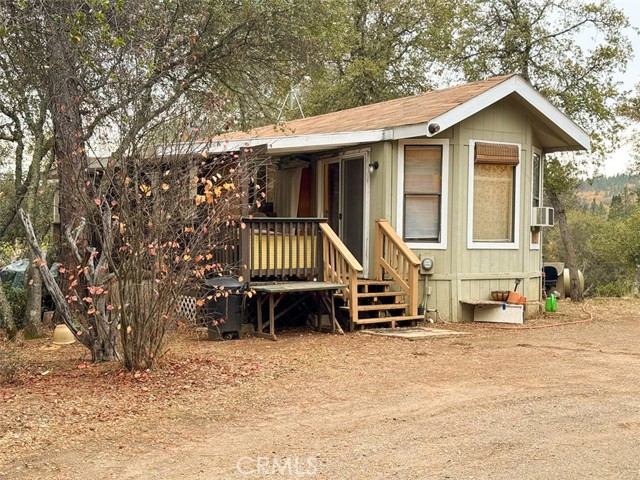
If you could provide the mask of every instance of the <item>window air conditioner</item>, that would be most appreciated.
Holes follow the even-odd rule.
[[[532,226],[554,226],[554,209],[549,207],[533,207],[532,210]]]

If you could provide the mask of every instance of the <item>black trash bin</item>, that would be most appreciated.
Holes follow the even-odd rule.
[[[235,277],[213,277],[205,281],[206,296],[211,298],[206,298],[205,309],[205,318],[208,329],[208,336],[209,340],[231,339],[239,337],[243,321],[243,313],[242,309],[244,285]],[[222,294],[216,297],[216,293]]]

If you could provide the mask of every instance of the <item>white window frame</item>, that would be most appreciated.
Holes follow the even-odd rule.
[[[536,147],[532,147],[531,162],[531,210],[533,213],[533,196],[535,185],[534,186],[533,167],[533,159],[535,154],[539,155],[540,161],[540,165],[539,192],[540,196],[539,201],[540,202],[539,207],[543,207],[543,192],[544,164],[543,157],[541,149]],[[540,250],[542,242],[542,229],[539,229],[538,234],[538,239],[539,243],[535,244],[532,242],[533,238],[533,232],[530,232],[529,237],[529,244],[530,250]]]
[[[408,246],[413,249],[439,250],[443,250],[447,249],[448,217],[448,209],[449,199],[448,195],[449,175],[449,139],[409,139],[399,141],[398,148],[397,190],[396,211],[397,220],[396,229],[401,238],[404,238],[404,174],[405,146],[438,145],[442,147],[441,197],[440,208],[440,242],[421,242],[405,241]]]
[[[468,199],[467,245],[467,249],[516,250],[520,248],[520,235],[521,213],[520,209],[521,199],[520,176],[522,161],[522,155],[521,144],[508,142],[498,142],[483,140],[477,140],[469,139],[469,154]],[[475,242],[473,236],[474,188],[475,156],[475,146],[476,142],[510,145],[514,145],[518,147],[518,153],[519,163],[515,166],[514,187],[514,223],[513,242]]]

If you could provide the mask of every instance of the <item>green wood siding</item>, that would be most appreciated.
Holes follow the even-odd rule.
[[[471,309],[462,308],[459,299],[489,299],[491,290],[513,290],[515,277],[526,279],[519,287],[519,292],[527,296],[529,302],[540,301],[541,250],[530,250],[532,150],[534,144],[532,123],[525,111],[511,100],[505,99],[438,135],[438,138],[449,138],[449,167],[448,224],[448,248],[444,250],[415,250],[416,254],[428,255],[434,258],[434,269],[428,280],[431,291],[428,301],[428,308],[438,308],[441,316],[450,321],[471,320]],[[501,250],[467,249],[469,150],[469,140],[516,143],[521,145],[520,191],[521,199],[520,203],[519,250]],[[397,202],[401,201],[397,191],[398,151],[399,145],[397,141],[372,146],[371,159],[380,161],[380,169],[371,176],[371,253],[373,248],[375,219],[385,217],[397,228]],[[535,309],[532,304],[528,309],[530,314]]]

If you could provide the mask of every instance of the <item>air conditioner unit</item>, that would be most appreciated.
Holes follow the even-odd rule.
[[[554,226],[554,209],[549,207],[533,207],[532,210],[532,226]]]

